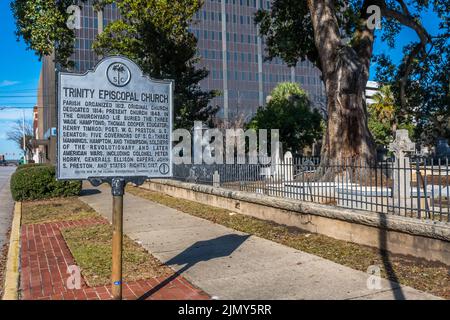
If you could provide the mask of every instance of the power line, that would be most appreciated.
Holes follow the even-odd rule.
[[[38,91],[38,88],[27,89],[9,90],[5,87],[1,88],[0,86],[0,92],[11,92],[15,93],[31,91]]]
[[[38,96],[36,95],[28,95],[30,96],[21,95],[17,96],[13,95],[8,95],[4,96],[0,95],[0,98],[34,98]]]
[[[5,106],[0,106],[0,111],[3,110],[10,110],[17,109],[15,110],[20,109],[18,110],[25,109],[35,109],[33,108],[42,109],[50,109],[50,107],[41,107],[37,106],[29,107],[21,107]]]
[[[6,105],[5,106],[21,105],[29,105],[34,103],[32,102],[27,103],[25,102],[5,102],[7,103],[2,102]]]

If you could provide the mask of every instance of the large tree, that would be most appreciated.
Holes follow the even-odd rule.
[[[395,37],[403,27],[411,28],[417,35],[418,40],[409,45],[401,65],[397,66],[400,92],[404,102],[405,88],[411,70],[411,66],[416,60],[420,53],[424,53],[433,42],[433,38],[422,25],[419,14],[423,9],[431,8],[441,20],[448,19],[450,0],[433,1],[421,0],[414,1],[394,0],[309,0],[305,1],[293,0],[274,0],[270,11],[259,11],[255,20],[260,26],[261,33],[266,36],[269,58],[279,56],[291,65],[295,65],[299,59],[309,59],[321,70],[327,96],[328,121],[322,151],[324,163],[342,158],[351,158],[366,163],[374,162],[376,155],[374,142],[368,127],[368,118],[365,100],[365,90],[372,58],[376,29],[373,24],[374,8],[379,10],[382,21],[381,37],[389,45],[394,46]]]
[[[123,54],[137,62],[144,72],[154,78],[175,80],[174,101],[175,127],[191,128],[195,120],[209,122],[217,111],[219,107],[210,105],[210,100],[218,94],[216,91],[203,91],[199,85],[200,81],[208,76],[208,71],[197,66],[198,59],[197,52],[197,38],[187,29],[194,15],[201,7],[203,3],[199,0],[179,0],[175,1],[161,0],[98,0],[92,2],[99,8],[109,4],[115,4],[119,10],[120,18],[106,26],[103,33],[98,36],[94,45],[97,52],[103,55],[118,54]],[[68,68],[72,66],[70,59],[72,53],[75,33],[67,27],[68,16],[67,9],[69,5],[84,2],[73,0],[16,0],[11,3],[17,26],[17,35],[25,40],[26,45],[40,56],[48,55],[54,52],[56,61],[62,66]]]
[[[280,141],[284,149],[296,153],[300,153],[304,147],[310,146],[319,138],[322,133],[322,129],[321,125],[322,117],[317,109],[313,109],[306,93],[297,83],[279,83],[271,92],[270,99],[266,106],[258,109],[256,114],[247,127],[257,130],[260,129],[280,129]]]

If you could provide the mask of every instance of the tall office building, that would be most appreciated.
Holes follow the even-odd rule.
[[[320,71],[312,65],[309,61],[299,62],[296,67],[290,68],[279,59],[271,61],[264,61],[264,40],[258,36],[258,29],[254,22],[254,15],[258,9],[270,9],[270,1],[262,0],[205,0],[203,7],[195,16],[191,29],[198,39],[198,50],[201,57],[201,65],[210,71],[209,77],[201,82],[202,87],[206,89],[216,89],[222,92],[222,96],[216,99],[216,103],[221,106],[219,116],[230,119],[242,114],[247,120],[254,114],[259,106],[263,106],[272,89],[280,82],[297,82],[307,91],[311,100],[317,105],[324,102],[324,88],[320,78]]]
[[[202,9],[197,12],[190,29],[198,39],[199,66],[210,70],[209,76],[200,83],[204,90],[219,90],[223,95],[214,99],[213,104],[220,106],[219,117],[231,120],[239,116],[249,121],[259,107],[264,105],[268,96],[277,83],[288,81],[299,83],[307,92],[315,105],[324,104],[324,88],[320,78],[320,71],[307,61],[301,62],[294,68],[289,68],[278,59],[269,62],[264,60],[264,41],[258,34],[258,29],[252,20],[257,9],[268,9],[271,1],[261,0],[205,0]],[[75,64],[73,72],[82,73],[93,68],[100,59],[91,48],[97,35],[103,31],[106,25],[120,17],[117,7],[113,4],[106,7],[98,13],[93,7],[92,0],[79,3],[81,10],[81,28],[75,31],[76,37],[74,52],[71,59]],[[38,93],[38,104],[43,110],[39,120],[43,126],[41,141],[47,140],[47,161],[55,162],[57,113],[56,112],[56,67],[53,61],[53,56],[47,56],[43,61]]]

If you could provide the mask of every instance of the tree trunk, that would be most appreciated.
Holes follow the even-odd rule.
[[[345,172],[351,177],[368,174],[376,160],[376,147],[368,126],[368,116],[365,98],[365,90],[368,78],[368,71],[364,64],[360,62],[352,49],[343,46],[334,63],[336,67],[336,71],[325,79],[327,98],[328,119],[326,131],[324,135],[321,156],[321,166],[317,172],[319,180],[326,181],[332,181],[336,175]],[[356,169],[351,169],[347,166],[359,167]]]
[[[319,54],[320,65],[327,95],[327,106],[328,114],[327,129],[323,140],[321,165],[317,173],[321,180],[331,179],[342,170],[336,172],[330,166],[338,163],[355,164],[367,167],[376,160],[376,150],[373,138],[368,128],[365,98],[365,90],[369,74],[370,59],[372,54],[373,42],[373,32],[365,27],[357,32],[356,43],[353,47],[342,40],[336,15],[335,2],[331,0],[307,0],[313,26],[315,44]],[[364,7],[369,4],[365,0]]]

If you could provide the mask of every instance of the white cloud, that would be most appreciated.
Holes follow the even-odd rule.
[[[3,109],[3,111],[0,107],[0,122],[7,121],[11,121],[13,122],[17,120],[22,120],[23,114],[22,110],[16,109]],[[32,120],[33,114],[32,109],[24,109],[25,113],[25,120],[28,121]]]
[[[6,87],[15,85],[20,83],[19,81],[3,80],[4,81],[0,81],[0,87]]]

